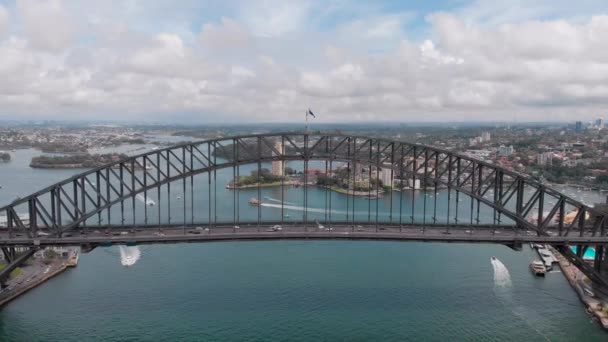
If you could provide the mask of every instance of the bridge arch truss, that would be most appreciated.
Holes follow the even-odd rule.
[[[423,201],[412,199],[405,210],[400,202],[398,212],[393,212],[393,200],[402,201],[405,196],[415,196],[416,191],[403,191],[397,196],[391,195],[389,218],[379,218],[377,209],[373,218],[371,195],[378,197],[381,190],[377,187],[369,190],[367,222],[356,219],[354,197],[352,207],[346,210],[346,223],[355,226],[362,224],[373,225],[377,229],[383,225],[442,225],[446,227],[466,225],[472,227],[481,225],[480,212],[489,210],[489,221],[484,224],[542,236],[553,234],[562,237],[588,238],[594,241],[595,255],[593,266],[583,261],[583,256],[590,244],[581,244],[575,254],[565,245],[556,246],[562,254],[578,265],[593,280],[604,281],[602,262],[605,256],[604,244],[597,244],[598,239],[606,241],[606,214],[582,203],[525,175],[445,149],[413,143],[376,138],[334,134],[272,133],[221,138],[177,145],[133,156],[71,177],[0,208],[0,230],[7,230],[10,237],[24,235],[33,241],[49,236],[59,238],[71,232],[92,229],[180,224],[185,225],[204,225],[210,228],[221,223],[214,212],[222,203],[217,203],[218,170],[232,169],[232,179],[239,179],[241,166],[255,165],[258,178],[263,165],[274,162],[301,163],[304,210],[300,223],[304,225],[332,224],[331,208],[322,218],[308,216],[310,162],[321,161],[321,174],[331,174],[337,164],[346,170],[353,181],[345,192],[353,192],[357,177],[379,178],[379,172],[391,173],[387,177],[397,191],[418,186],[420,193],[433,192],[434,196],[423,196]],[[254,222],[243,222],[239,216],[238,191],[233,191],[232,224],[264,224],[261,207]],[[182,189],[183,210],[178,221],[173,209],[172,187]],[[207,220],[203,222],[195,220],[196,213],[203,209],[195,207],[195,198],[207,196]],[[437,191],[443,187],[447,193],[447,206],[438,209],[448,212],[438,213]],[[195,187],[194,176],[206,175],[207,184],[202,195]],[[462,212],[460,195],[467,198],[467,217],[457,216]],[[416,219],[415,205],[425,206],[422,221]],[[152,196],[159,202],[153,210],[147,203]],[[427,221],[427,200],[429,210],[435,210]],[[280,222],[284,218],[282,197]],[[256,192],[261,199],[259,180]],[[12,245],[9,238],[3,246]]]

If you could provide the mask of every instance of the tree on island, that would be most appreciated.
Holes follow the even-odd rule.
[[[279,176],[273,175],[270,170],[265,168],[261,168],[259,174],[259,183],[264,184],[271,183],[280,181],[282,178]],[[238,179],[235,186],[243,186],[250,185],[258,183],[258,170],[252,170],[249,176],[243,176]]]
[[[0,152],[0,161],[3,162],[7,162],[11,160],[11,157],[9,153],[4,152]]]
[[[287,166],[288,167],[285,167],[284,171],[286,175],[293,175],[297,173],[297,171],[292,168]]]

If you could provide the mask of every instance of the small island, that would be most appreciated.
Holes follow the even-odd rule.
[[[261,187],[266,187],[279,186],[283,183],[284,184],[291,184],[291,181],[288,177],[284,177],[272,174],[272,172],[265,168],[261,168],[259,174],[259,182],[258,179],[258,170],[252,170],[249,176],[242,176],[238,177],[238,179],[230,181],[226,188],[231,189],[241,189]]]
[[[370,179],[369,177],[365,177],[365,171],[364,169],[356,174],[358,174],[354,181],[353,180],[352,174],[348,168],[342,168],[331,174],[328,175],[320,173],[316,174],[316,185],[342,194],[360,197],[366,197],[375,198],[386,191],[390,191],[391,187],[388,185],[384,186],[382,180],[373,177]],[[373,172],[377,174],[377,170]]]
[[[285,167],[282,173],[280,165],[275,165],[272,171],[265,168],[260,169],[258,178],[258,170],[254,170],[247,176],[241,176],[236,179],[229,182],[226,186],[227,189],[247,189],[261,187],[292,186],[298,187],[306,184],[323,188],[346,195],[359,197],[376,198],[388,191],[392,190],[391,185],[384,185],[381,179],[377,178],[378,171],[373,171],[374,175],[370,180],[364,167],[358,174],[354,182],[352,174],[348,168],[339,168],[327,174],[318,169],[310,169],[306,178],[302,172],[299,172],[289,167]]]
[[[35,168],[53,168],[58,169],[81,168],[92,168],[97,167],[123,159],[128,155],[112,153],[114,154],[83,154],[59,156],[41,156],[33,157],[30,164],[30,167]]]

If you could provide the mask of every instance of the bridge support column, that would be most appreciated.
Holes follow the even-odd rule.
[[[554,246],[561,254],[573,264],[587,277],[592,281],[595,286],[598,286],[602,289],[608,291],[608,273],[604,266],[601,266],[606,263],[603,260],[604,255],[601,255],[602,261],[597,265],[592,266],[581,257],[580,257],[575,253],[566,245]],[[601,254],[605,254],[603,250],[605,248],[602,248]]]
[[[35,253],[39,249],[32,247],[25,251],[21,254],[17,256],[16,251],[15,253],[14,247],[11,247],[14,258],[15,259],[7,260],[8,264],[5,268],[0,271],[0,287],[5,288],[11,272],[15,269],[20,266]],[[9,249],[6,247],[2,247],[3,254],[5,253],[5,249]]]
[[[606,246],[602,245],[600,246],[596,246],[596,254],[594,262],[594,267],[606,281],[608,284],[608,262],[606,259],[608,252]]]
[[[4,258],[7,262],[8,263],[12,262],[15,258],[15,248],[13,247],[1,247],[1,248]]]

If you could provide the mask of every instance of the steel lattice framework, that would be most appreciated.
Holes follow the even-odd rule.
[[[333,162],[346,164],[354,181],[358,166],[367,166],[371,177],[371,168],[388,170],[401,189],[408,182],[420,182],[422,190],[435,191],[433,210],[437,211],[437,188],[447,188],[448,200],[444,222],[440,222],[435,211],[430,221],[418,222],[414,221],[415,201],[411,201],[411,222],[405,221],[401,204],[398,215],[393,215],[392,202],[389,222],[380,221],[376,212],[375,220],[369,215],[367,224],[396,226],[411,225],[475,226],[480,224],[480,207],[491,208],[493,226],[510,226],[517,231],[533,231],[538,236],[576,237],[579,242],[588,239],[594,243],[581,244],[574,254],[564,243],[554,246],[565,256],[577,265],[594,281],[606,283],[602,263],[605,253],[604,242],[608,243],[605,226],[606,214],[573,199],[524,175],[487,162],[481,161],[444,149],[412,143],[375,138],[332,134],[274,133],[221,138],[179,145],[138,155],[87,171],[55,184],[0,208],[0,216],[6,216],[0,223],[0,229],[7,232],[9,238],[3,241],[3,251],[11,260],[11,239],[24,235],[34,243],[46,238],[60,238],[69,232],[115,225],[122,227],[149,226],[154,219],[160,225],[176,224],[171,218],[171,200],[167,199],[156,213],[157,217],[149,216],[147,204],[140,208],[135,205],[136,195],[147,197],[154,192],[160,203],[162,186],[170,193],[172,186],[181,186],[185,195],[188,182],[190,191],[194,193],[193,176],[200,174],[208,174],[207,194],[209,203],[216,200],[217,169],[232,169],[233,177],[238,179],[240,165],[256,164],[259,172],[262,164],[275,161],[298,161],[304,164],[304,206],[308,205],[307,178],[310,161],[324,161],[326,171],[333,168]],[[184,194],[183,218],[178,224],[201,224],[194,219],[195,208],[192,193],[188,210]],[[468,218],[458,217],[459,196],[469,196]],[[583,255],[590,244],[595,246],[596,252],[593,267],[583,261]],[[235,191],[232,224],[241,224]],[[208,228],[220,224],[209,205]],[[142,212],[143,222],[136,222],[136,210]],[[331,214],[325,214],[324,224],[332,224]],[[305,210],[300,224],[310,223]],[[357,225],[352,204],[351,225]],[[259,210],[256,224],[264,223]],[[423,205],[426,219],[427,201],[425,196]]]

